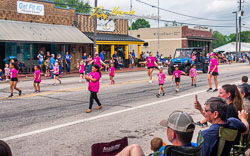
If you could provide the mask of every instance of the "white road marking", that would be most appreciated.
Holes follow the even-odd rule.
[[[71,122],[50,127],[25,133],[12,136],[1,139],[1,140],[6,141],[17,139],[19,139],[25,137],[42,133],[58,129],[74,125],[87,122],[90,121],[98,119],[102,119],[102,118],[114,115],[139,109],[163,103],[163,102],[167,102],[173,100],[174,100],[185,97],[198,94],[205,92],[207,91],[205,90],[201,90],[203,91],[199,91],[191,93],[190,93],[176,97],[171,98],[159,101],[154,102],[147,104],[142,105],[117,111],[96,116],[84,119],[78,120]],[[238,81],[232,84],[237,84],[241,82],[242,81]]]

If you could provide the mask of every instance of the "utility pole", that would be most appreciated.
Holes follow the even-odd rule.
[[[232,12],[236,14],[236,55],[239,56],[238,53],[238,12],[236,11],[234,12]]]
[[[239,50],[238,57],[239,59],[239,55],[241,52],[241,21],[242,9],[241,11],[242,7],[242,4],[241,6],[242,0],[240,0],[239,5]]]
[[[160,34],[159,29],[159,19],[160,15],[159,17],[160,12],[159,7],[159,0],[158,1],[158,34],[157,32],[158,36],[158,51],[159,53],[160,45],[160,40],[159,39],[160,35],[159,32]]]
[[[130,22],[130,26],[131,30],[129,30],[129,35],[132,35],[132,18],[131,16]],[[130,0],[130,13],[132,10],[132,0]],[[129,50],[132,51],[132,45],[129,45]]]
[[[96,31],[97,27],[97,16],[94,16],[94,38],[93,36],[94,40],[94,53],[97,51],[96,46],[96,33],[97,29]],[[95,0],[95,7],[97,7],[97,0]],[[94,54],[93,55],[94,57]]]

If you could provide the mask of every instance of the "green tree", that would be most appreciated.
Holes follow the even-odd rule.
[[[168,23],[165,23],[165,27],[168,27],[169,26]]]
[[[176,21],[173,21],[172,24],[172,26],[178,26],[178,25]]]
[[[250,43],[250,31],[245,31],[241,32],[241,42],[246,42]]]
[[[66,8],[70,7],[71,8],[75,8],[76,10],[76,12],[81,13],[90,13],[91,8],[88,2],[84,2],[81,0],[54,0],[55,6]]]
[[[137,19],[136,21],[132,23],[132,30],[138,30],[140,28],[150,28],[150,26],[149,22],[144,19]]]
[[[227,42],[228,44],[227,36],[220,33],[221,32],[215,31],[212,33],[212,37],[216,39],[212,41],[212,48],[214,49],[221,46],[226,44]]]

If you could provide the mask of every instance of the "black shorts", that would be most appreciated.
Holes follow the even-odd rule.
[[[39,82],[34,80],[34,83],[41,83]]]
[[[149,67],[146,69],[154,69],[156,67],[152,66],[154,67]]]
[[[218,76],[220,74],[217,72],[213,72],[212,75],[214,76]],[[211,73],[210,71],[209,74]]]
[[[11,81],[18,81],[17,77],[13,78],[11,78]]]
[[[180,78],[175,78],[175,83],[180,82]]]
[[[163,86],[165,84],[159,84],[159,86]]]
[[[60,74],[56,74],[54,75],[58,77],[59,75]]]
[[[85,74],[83,73],[79,72],[81,73],[79,74]]]

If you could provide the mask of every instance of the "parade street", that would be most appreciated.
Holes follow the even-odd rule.
[[[194,104],[195,95],[198,94],[198,99],[203,106],[204,102],[210,97],[218,95],[218,92],[205,92],[208,88],[207,74],[200,74],[197,78],[197,87],[191,86],[191,79],[187,76],[181,76],[180,92],[176,93],[175,86],[172,82],[172,76],[167,75],[166,81],[164,87],[167,96],[155,97],[159,89],[157,76],[158,71],[154,69],[153,76],[154,80],[152,84],[148,83],[148,79],[147,71],[116,73],[115,77],[116,85],[109,85],[110,82],[108,74],[103,74],[100,84],[100,90],[98,96],[103,106],[101,110],[94,110],[97,105],[94,101],[93,109],[91,113],[84,113],[89,104],[89,98],[88,83],[79,83],[79,77],[72,77],[62,78],[62,84],[53,85],[53,79],[42,79],[41,88],[41,93],[34,93],[33,81],[21,81],[16,86],[23,90],[23,95],[19,97],[15,90],[13,98],[7,98],[10,93],[9,83],[0,83],[0,121],[1,125],[0,130],[0,138],[8,143],[12,149],[13,155],[22,156],[87,156],[91,155],[91,147],[93,143],[107,142],[127,136],[130,144],[137,144],[141,145],[146,155],[150,154],[150,140],[155,137],[161,137],[167,144],[171,143],[167,140],[166,129],[159,124],[162,119],[167,119],[170,113],[176,110],[183,110],[190,114],[196,122],[203,118],[200,112],[194,109]],[[219,86],[226,84],[240,84],[242,75],[250,76],[250,66],[246,63],[227,65],[219,65],[219,74],[218,78]],[[202,128],[196,127],[195,133],[193,140],[195,143],[198,132]],[[165,74],[168,69],[164,69]]]

